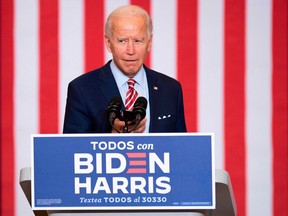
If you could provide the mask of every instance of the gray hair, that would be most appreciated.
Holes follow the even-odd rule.
[[[153,31],[153,27],[152,20],[150,16],[147,11],[140,7],[135,5],[126,5],[121,7],[120,7],[115,10],[108,16],[105,26],[105,36],[109,38],[111,38],[112,34],[112,27],[113,19],[116,17],[123,17],[128,15],[137,16],[144,16],[146,20],[147,34],[149,39],[152,35]]]

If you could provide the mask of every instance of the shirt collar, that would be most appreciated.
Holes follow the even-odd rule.
[[[116,81],[118,88],[121,88],[124,84],[125,86],[128,80],[130,78],[128,77],[121,72],[115,64],[116,63],[112,60],[110,65],[112,72],[113,75]],[[135,77],[133,77],[137,84],[143,87],[144,86],[145,78],[145,70],[143,66],[143,64],[140,69],[137,73]]]

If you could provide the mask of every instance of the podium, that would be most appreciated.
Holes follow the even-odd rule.
[[[138,211],[102,211],[72,211],[66,210],[60,211],[52,211],[38,210],[34,211],[35,216],[110,216],[114,215],[119,216],[153,216],[151,215],[162,216],[166,215],[169,216],[236,216],[237,214],[236,204],[230,179],[228,172],[224,170],[217,169],[215,173],[216,189],[216,209],[203,210],[183,211]],[[23,191],[29,203],[31,204],[31,168],[23,168],[20,172],[20,184]]]
[[[236,206],[229,174],[223,170],[214,170],[214,137],[212,133],[180,133],[160,134],[124,134],[114,135],[110,134],[52,135],[32,135],[32,167],[20,170],[20,184],[36,216],[126,216],[150,216],[154,215],[163,216],[236,216]]]

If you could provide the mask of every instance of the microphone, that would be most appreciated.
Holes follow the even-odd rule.
[[[135,116],[135,121],[137,126],[143,118],[144,119],[146,115],[147,101],[148,100],[144,97],[138,97],[134,104],[134,107],[133,112]]]
[[[115,119],[120,117],[121,101],[121,100],[118,96],[114,96],[110,101],[107,109],[107,116],[109,120],[109,122],[113,128],[114,121]]]

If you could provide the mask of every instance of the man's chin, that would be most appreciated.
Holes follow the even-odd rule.
[[[127,76],[131,78],[132,77],[134,77],[137,73],[139,71],[131,70],[125,70],[123,73]]]
[[[126,74],[134,74],[134,75],[139,71],[140,67],[138,66],[130,66],[123,68],[125,73]]]

